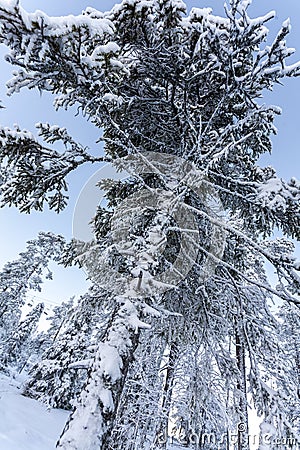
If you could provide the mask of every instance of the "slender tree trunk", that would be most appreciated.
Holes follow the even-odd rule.
[[[113,427],[116,414],[122,391],[125,383],[129,365],[133,358],[133,354],[138,345],[139,333],[131,319],[137,316],[137,311],[134,305],[128,300],[115,312],[103,342],[99,344],[86,386],[81,395],[76,408],[68,420],[56,447],[65,450],[107,450],[111,431]]]
[[[234,284],[238,297],[238,306],[239,306],[237,315],[235,319],[235,349],[237,366],[239,371],[239,376],[237,380],[237,390],[239,394],[239,422],[237,425],[237,438],[238,436],[237,450],[250,450],[249,441],[249,428],[248,411],[247,390],[246,367],[246,351],[244,339],[245,339],[245,332],[243,326],[244,317],[243,310],[243,301],[238,287],[234,278],[230,276]]]
[[[299,400],[300,398],[300,353],[298,347],[295,348],[296,352],[296,364],[298,379],[298,386],[297,393]]]
[[[248,412],[247,393],[246,370],[245,351],[245,347],[239,331],[238,326],[236,328],[236,356],[237,364],[240,374],[237,383],[237,389],[239,393],[239,421],[237,429],[237,438],[238,436],[237,450],[249,450],[249,442],[248,435],[249,437],[248,420]]]
[[[174,374],[175,362],[177,357],[178,351],[177,342],[172,342],[170,346],[170,350],[168,360],[168,365],[164,384],[162,394],[162,399],[160,408],[162,416],[159,420],[156,431],[154,445],[152,448],[166,449],[168,436],[168,426],[172,395],[174,383]]]
[[[300,339],[298,340],[294,341],[295,360],[296,368],[296,373],[298,381],[297,395],[300,400],[300,355],[299,344],[298,346]],[[292,335],[294,336],[298,336],[299,331],[294,329],[296,328],[295,327],[293,323],[292,326]]]

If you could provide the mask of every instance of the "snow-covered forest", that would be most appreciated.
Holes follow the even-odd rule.
[[[295,177],[285,181],[276,175],[276,168],[260,166],[260,156],[272,150],[272,135],[278,133],[274,123],[281,107],[265,104],[262,96],[285,78],[300,76],[300,63],[288,63],[295,50],[288,47],[289,21],[284,21],[272,43],[267,45],[268,22],[274,19],[274,12],[253,19],[249,12],[250,0],[227,0],[223,17],[215,16],[209,7],[188,9],[182,0],[124,0],[105,13],[89,7],[78,16],[50,17],[43,12],[27,13],[16,0],[0,0],[0,43],[7,47],[6,59],[13,67],[13,78],[7,81],[8,96],[27,88],[53,94],[53,108],[76,111],[82,121],[89,121],[99,132],[100,152],[75,140],[66,128],[50,123],[37,123],[35,131],[0,125],[0,206],[14,206],[23,214],[48,209],[61,213],[67,205],[69,175],[85,163],[98,168],[104,163],[128,174],[122,179],[100,179],[99,186],[106,194],[91,218],[93,237],[88,243],[43,230],[32,240],[26,243],[18,258],[5,264],[0,273],[0,387],[9,393],[0,398],[0,450],[45,450],[153,450],[177,448],[212,450],[254,450],[300,449],[300,265],[295,256],[294,242],[300,237],[300,183]],[[45,306],[41,302],[24,311],[30,291],[40,291],[44,280],[53,278],[50,265],[54,261],[63,267],[77,266],[86,272],[91,287],[84,295],[71,297],[52,309],[44,327],[39,326]],[[28,425],[29,418],[40,423],[35,429]],[[12,431],[21,427],[24,420],[25,434]],[[253,421],[259,426],[254,440]]]

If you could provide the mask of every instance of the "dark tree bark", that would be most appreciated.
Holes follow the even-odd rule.
[[[178,347],[176,342],[172,342],[170,346],[170,351],[168,359],[168,365],[166,369],[166,375],[164,384],[162,392],[162,400],[160,408],[161,412],[161,416],[158,423],[155,436],[154,447],[162,449],[166,449],[168,436],[168,425],[174,383],[174,373],[175,363],[177,358],[178,352]]]
[[[239,422],[237,426],[237,438],[238,436],[237,450],[249,450],[249,443],[248,437],[249,433],[248,424],[248,415],[247,392],[246,372],[245,349],[243,339],[237,325],[235,339],[236,337],[236,359],[238,368],[240,375],[237,382],[237,390],[239,394]]]

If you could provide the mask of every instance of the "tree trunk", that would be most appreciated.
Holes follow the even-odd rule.
[[[248,435],[249,437],[248,420],[248,412],[247,393],[246,372],[245,347],[239,331],[238,327],[236,327],[236,358],[237,364],[240,374],[237,383],[237,389],[240,397],[239,400],[239,422],[237,428],[237,438],[238,436],[237,450],[249,450],[249,442]]]
[[[137,311],[134,305],[128,300],[115,311],[103,342],[99,344],[86,386],[81,395],[76,408],[68,420],[57,444],[56,448],[66,450],[107,450],[110,434],[113,427],[117,409],[128,371],[129,365],[133,358],[133,354],[138,345],[139,333],[133,326],[132,317],[137,315]]]
[[[168,437],[168,427],[169,417],[171,405],[172,394],[174,382],[174,373],[175,363],[177,356],[178,348],[176,343],[172,342],[170,346],[170,351],[168,359],[168,365],[164,384],[162,394],[162,400],[160,409],[163,416],[159,418],[159,422],[156,431],[155,435],[154,448],[166,449]]]

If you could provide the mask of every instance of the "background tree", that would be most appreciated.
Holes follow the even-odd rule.
[[[28,241],[26,251],[21,253],[19,259],[8,263],[4,266],[0,274],[0,330],[2,341],[1,349],[2,361],[6,360],[5,351],[5,345],[10,339],[14,339],[21,316],[22,309],[26,300],[26,295],[30,289],[40,291],[43,277],[51,279],[52,275],[48,267],[49,261],[58,261],[61,256],[64,244],[64,240],[61,236],[57,236],[52,233],[40,232],[36,240]]]
[[[40,303],[30,311],[22,321],[20,321],[13,335],[12,335],[4,342],[1,357],[5,365],[11,365],[15,366],[20,370],[29,358],[29,356],[33,349],[34,340],[35,336],[34,335],[37,330],[40,318],[44,310],[44,303]]]
[[[55,313],[45,339],[46,347],[38,362],[33,366],[29,373],[29,378],[26,382],[23,389],[23,395],[40,400],[50,407],[67,409],[71,409],[87,380],[87,375],[92,359],[94,348],[97,344],[97,340],[103,331],[108,315],[108,306],[105,293],[101,292],[93,287],[89,292],[80,298],[77,306],[73,305],[73,299],[55,309]]]

